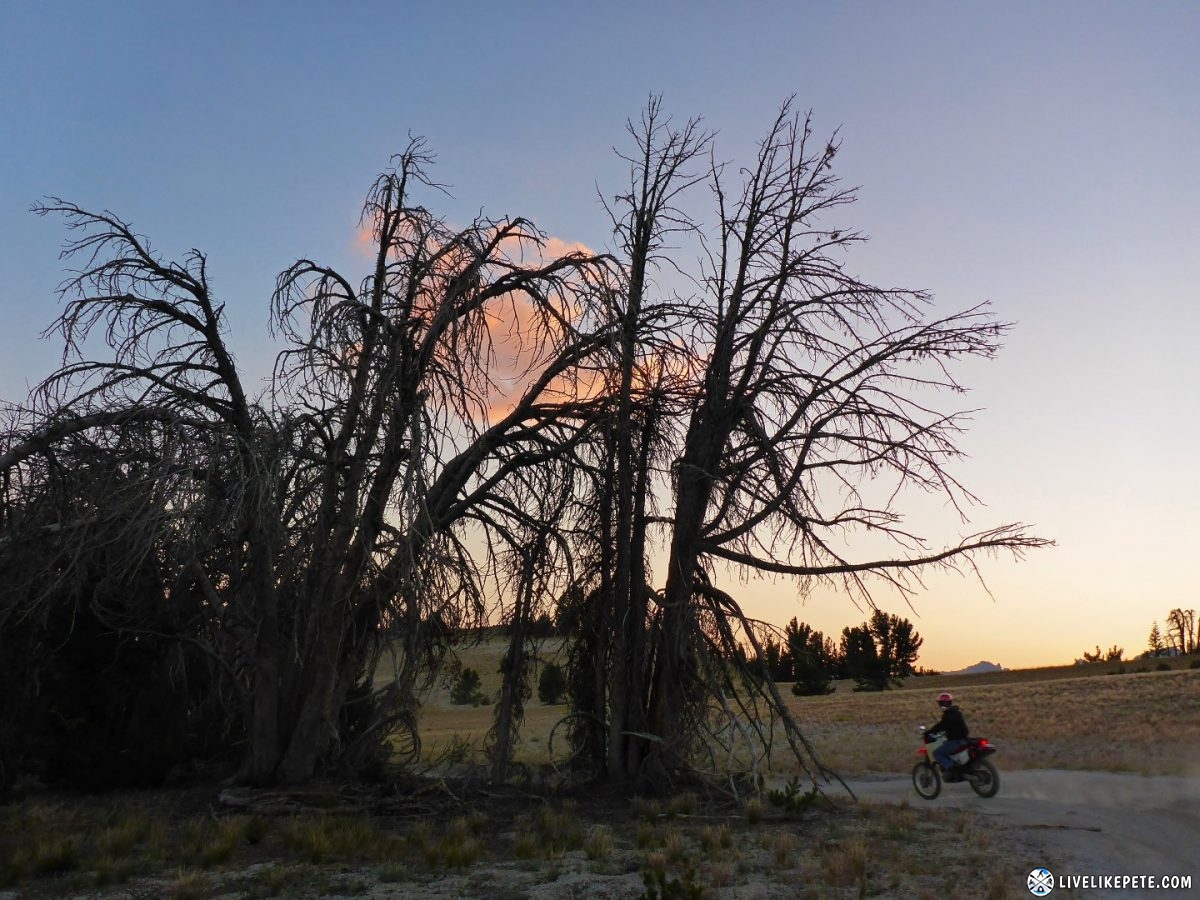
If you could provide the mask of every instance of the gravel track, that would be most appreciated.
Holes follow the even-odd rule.
[[[1101,887],[1055,890],[1052,896],[1076,896],[1089,898],[1174,897],[1200,897],[1200,777],[1158,776],[1059,770],[1004,771],[1000,760],[1000,793],[990,800],[977,797],[966,783],[947,784],[937,799],[928,802],[917,796],[908,776],[851,779],[847,782],[861,800],[898,803],[906,800],[914,807],[966,808],[998,823],[1028,855],[1029,870],[1045,865],[1057,876],[1191,875],[1193,888],[1179,891],[1128,889],[1112,890]]]

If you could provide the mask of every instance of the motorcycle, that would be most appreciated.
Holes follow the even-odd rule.
[[[949,779],[934,758],[934,751],[946,741],[944,733],[929,733],[922,727],[924,745],[917,749],[917,756],[925,757],[913,768],[912,778],[915,790],[923,799],[934,800],[940,793],[943,781],[960,780],[968,782],[976,794],[984,798],[995,797],[999,788],[999,775],[994,765],[986,758],[998,749],[985,738],[967,738],[968,745],[951,757],[959,767],[960,778]]]

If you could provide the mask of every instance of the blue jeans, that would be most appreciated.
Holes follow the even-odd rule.
[[[943,744],[934,751],[934,756],[936,760],[945,771],[951,770],[955,765],[954,761],[951,759],[952,755],[966,747],[970,743],[965,739],[947,739]]]

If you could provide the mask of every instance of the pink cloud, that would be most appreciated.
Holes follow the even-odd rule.
[[[549,349],[560,335],[560,325],[551,318],[545,317],[525,296],[509,294],[490,301],[485,312],[489,358],[488,366],[492,384],[484,415],[492,421],[511,412],[532,381],[538,377]],[[528,226],[503,236],[497,247],[497,257],[514,265],[542,266],[573,253],[593,254],[584,243],[539,234]],[[557,378],[547,391],[547,399],[562,401],[596,396],[602,388],[600,376],[590,377],[586,375]],[[363,258],[373,259],[377,250],[377,236],[374,224],[364,222],[356,230],[353,240],[354,252]],[[461,254],[452,252],[444,256],[438,268],[449,274],[468,265],[465,248]],[[432,255],[438,252],[437,244],[428,238],[424,249]],[[569,310],[559,308],[554,311],[568,319],[572,317]],[[494,230],[483,238],[494,238],[498,231]],[[411,233],[405,236],[412,241],[417,236]]]

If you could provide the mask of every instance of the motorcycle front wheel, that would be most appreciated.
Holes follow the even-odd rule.
[[[989,760],[979,760],[967,775],[972,788],[979,797],[990,798],[997,794],[999,787],[999,778],[997,770]]]
[[[928,762],[920,762],[913,768],[912,778],[914,787],[919,796],[927,800],[935,799],[940,793],[942,782],[940,775],[936,768]]]

